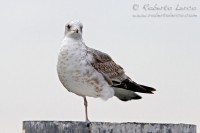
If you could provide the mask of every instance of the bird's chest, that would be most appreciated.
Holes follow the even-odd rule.
[[[58,73],[64,76],[70,76],[70,77],[76,74],[77,75],[78,73],[81,74],[81,70],[83,70],[86,66],[87,60],[85,58],[86,54],[87,53],[83,51],[84,50],[73,48],[75,49],[68,49],[61,51],[59,55],[58,66]]]
[[[82,51],[78,51],[78,55],[76,52],[72,52],[66,51],[64,53],[60,53],[59,57],[58,66],[58,75],[60,80],[65,88],[74,93],[82,96],[86,95],[95,97],[99,96],[98,92],[99,92],[101,88],[100,87],[98,84],[98,83],[97,79],[94,78],[95,76],[94,70],[92,68],[87,62],[87,60],[85,56],[86,53]]]
[[[73,88],[71,87],[79,84],[77,83],[85,84],[91,76],[91,71],[89,71],[90,67],[87,62],[86,55],[87,54],[85,49],[83,48],[73,48],[69,49],[70,48],[62,50],[61,51],[59,55],[59,58],[57,67],[59,78],[63,85],[67,88]]]

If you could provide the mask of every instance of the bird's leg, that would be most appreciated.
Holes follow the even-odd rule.
[[[88,116],[87,106],[88,106],[86,97],[85,96],[83,97],[84,99],[85,112],[86,121],[89,121]]]

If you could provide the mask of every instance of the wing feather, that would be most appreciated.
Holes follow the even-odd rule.
[[[115,78],[122,76],[124,73],[124,72],[123,68],[119,65],[116,64],[109,55],[100,51],[90,48],[88,48],[88,53],[92,55],[94,60],[93,61],[92,63],[91,61],[91,65],[99,72],[104,74],[108,77],[112,79]]]
[[[140,99],[141,97],[134,92],[149,93],[154,93],[151,91],[155,91],[155,89],[153,88],[138,84],[131,80],[125,73],[122,67],[114,62],[111,57],[107,54],[102,52],[88,47],[88,53],[87,51],[88,56],[92,57],[92,60],[90,60],[91,65],[100,73],[103,75],[105,80],[113,87],[114,87],[115,95],[115,96],[119,98],[120,100],[125,101],[133,99]]]

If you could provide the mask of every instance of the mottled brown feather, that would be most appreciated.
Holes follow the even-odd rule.
[[[99,72],[105,74],[110,78],[115,78],[120,76],[124,74],[124,71],[122,67],[116,64],[108,54],[104,53],[94,49],[90,48],[88,48],[88,53],[93,55],[92,56],[94,57],[94,61],[91,63],[94,68]]]

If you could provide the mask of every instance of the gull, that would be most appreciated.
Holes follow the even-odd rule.
[[[76,94],[79,96],[83,97],[84,101],[85,111],[85,115],[86,121],[89,121],[88,116],[87,105],[88,107],[86,96],[90,97],[99,98],[106,100],[114,96],[123,101],[128,101],[134,99],[141,99],[142,97],[134,92],[136,92],[153,94],[154,88],[139,84],[135,82],[125,74],[124,69],[119,65],[115,63],[109,55],[105,53],[86,46],[83,40],[82,36],[83,26],[80,21],[71,21],[66,24],[65,29],[64,39],[63,39],[59,54],[58,56],[57,71],[59,79],[62,84],[68,91]]]

